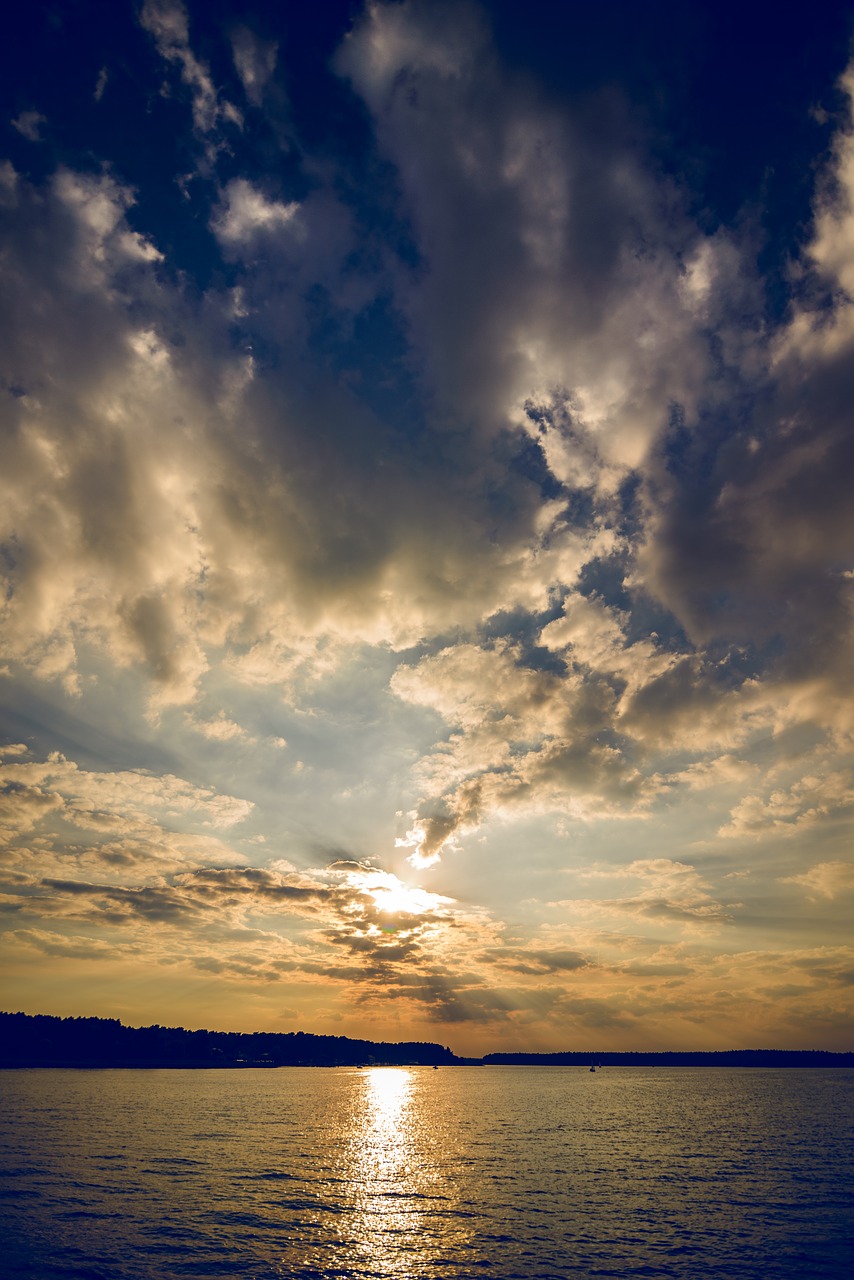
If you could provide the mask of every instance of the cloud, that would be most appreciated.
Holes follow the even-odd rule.
[[[850,305],[854,298],[854,266],[852,262],[850,238],[851,221],[854,216],[854,128],[852,124],[852,110],[854,106],[854,66],[849,65],[840,80],[840,87],[848,100],[848,118],[834,136],[831,166],[817,197],[813,238],[808,248],[808,254],[822,275],[840,287],[844,301]],[[829,333],[824,335],[826,339],[833,337]],[[842,315],[847,314],[843,306]]]
[[[274,232],[292,222],[299,208],[295,201],[287,204],[268,200],[245,179],[238,178],[230,181],[224,189],[219,210],[213,218],[212,227],[219,240],[227,247],[252,240],[261,233]]]
[[[141,883],[120,884],[51,877],[39,879],[29,877],[11,894],[19,899],[18,908],[26,914],[57,919],[81,920],[107,930],[129,928],[131,938],[138,937],[137,927],[152,925],[187,928],[192,949],[192,927],[202,930],[214,925],[214,938],[224,938],[223,929],[238,927],[238,936],[243,939],[245,918],[254,914],[312,915],[331,895],[326,885],[295,875],[288,876],[258,868],[220,868],[204,867]]]
[[[667,782],[681,785],[692,791],[703,791],[713,787],[724,786],[740,787],[755,778],[759,770],[757,765],[726,753],[713,759],[696,762],[681,771],[670,776]]]
[[[547,949],[530,946],[522,948],[514,948],[506,946],[486,952],[487,957],[500,969],[508,969],[516,973],[533,976],[551,974],[574,973],[587,968],[591,961],[579,952],[568,949]]]
[[[854,890],[854,864],[837,860],[818,863],[802,874],[782,878],[782,883],[799,885],[806,889],[811,899],[825,898],[829,901]]]
[[[190,716],[185,717],[185,722],[194,730],[209,740],[217,742],[229,742],[242,741],[248,743],[252,743],[256,740],[240,725],[226,716],[222,710],[209,720],[197,720]]]
[[[84,936],[70,936],[38,929],[12,930],[4,938],[4,943],[7,948],[11,945],[14,949],[27,948],[46,956],[69,960],[104,961],[114,963],[118,960],[138,956],[142,949],[135,946],[116,947],[115,943]]]
[[[589,135],[521,80],[511,81],[498,63],[476,9],[411,4],[372,7],[347,41],[338,63],[373,113],[380,148],[394,163],[428,272],[398,279],[396,297],[424,366],[423,376],[446,411],[468,419],[481,440],[504,432],[525,438],[563,500],[541,505],[543,547],[524,567],[540,590],[523,601],[528,610],[543,609],[551,589],[563,594],[562,617],[545,620],[536,641],[562,658],[566,667],[527,661],[511,642],[477,651],[470,642],[396,673],[391,685],[399,697],[442,713],[453,733],[428,762],[434,783],[408,839],[418,866],[432,861],[446,841],[509,806],[600,811],[644,804],[634,748],[671,747],[678,741],[701,750],[743,742],[769,716],[752,687],[700,653],[675,651],[667,638],[633,636],[632,605],[647,589],[634,558],[657,528],[659,453],[677,418],[686,432],[700,432],[701,418],[742,375],[738,365],[757,332],[751,309],[759,300],[736,246],[723,232],[706,237],[687,219],[678,190],[654,183],[625,139],[620,103],[602,97]],[[641,537],[631,541],[615,537],[619,488],[633,474],[649,476]],[[622,570],[623,609],[575,588],[580,571],[610,553]],[[586,552],[573,565],[554,554],[568,531],[574,502],[591,511]],[[521,724],[516,705],[530,683],[540,688],[528,724]],[[450,691],[464,663],[471,686],[461,706]]]
[[[109,649],[117,662],[147,661],[162,698],[186,697],[204,666],[197,640],[187,633],[186,585],[198,572],[198,549],[188,523],[190,500],[180,476],[187,437],[167,427],[180,412],[180,396],[174,398],[170,352],[152,327],[132,321],[125,293],[130,288],[138,311],[156,300],[158,290],[151,272],[161,255],[124,220],[132,195],[112,180],[59,171],[46,193],[20,187],[12,236],[18,267],[7,260],[3,273],[17,323],[5,333],[4,377],[25,393],[2,406],[8,450],[3,489],[6,598],[2,620],[6,655],[25,662],[44,678],[60,678],[75,690],[79,646],[88,643]],[[172,405],[158,414],[162,429],[134,428],[164,394]],[[49,297],[51,323],[40,320]],[[45,235],[51,251],[40,250]]]
[[[226,829],[243,820],[252,808],[251,802],[216,793],[212,788],[199,787],[173,775],[154,775],[142,770],[97,773],[83,770],[57,752],[44,761],[38,762],[5,763],[2,767],[2,776],[7,787],[51,788],[62,794],[80,821],[100,812],[116,811],[124,818],[143,818],[148,813],[159,810],[171,818],[191,813],[208,826]]]
[[[542,525],[533,487],[512,472],[496,476],[496,488],[485,494],[474,471],[431,456],[405,457],[389,429],[343,387],[316,380],[300,351],[300,291],[276,299],[275,326],[295,315],[295,354],[269,369],[233,339],[234,295],[210,295],[199,318],[181,292],[160,275],[161,252],[127,222],[134,195],[112,179],[61,170],[43,191],[15,179],[4,283],[16,323],[5,332],[3,385],[20,390],[2,403],[9,454],[4,491],[4,645],[8,656],[78,692],[80,658],[91,649],[121,667],[141,667],[148,673],[152,714],[196,697],[214,646],[227,646],[225,661],[249,678],[278,682],[297,655],[342,654],[353,640],[404,646],[450,625],[470,625],[513,602],[540,603],[563,574],[573,576],[606,536]],[[266,285],[252,268],[242,287],[247,322],[267,324]],[[283,219],[286,206],[250,202],[242,229]],[[489,533],[494,501],[515,512],[500,544]],[[323,256],[309,229],[308,264]],[[338,495],[334,506],[324,500],[331,485]]]
[[[57,793],[27,786],[9,778],[5,778],[0,793],[0,821],[3,840],[7,841],[32,830],[46,814],[61,807],[63,799]]]
[[[227,864],[243,862],[243,856],[230,848],[221,835],[246,819],[253,808],[250,802],[195,785],[173,775],[154,775],[142,770],[106,772],[84,771],[57,752],[44,761],[25,760],[16,755],[0,765],[0,827],[4,845],[3,860],[7,865],[32,866],[34,841],[38,848],[37,861],[45,874],[51,866],[61,874],[69,868],[96,869],[115,877],[131,874],[144,877],[195,864]]]
[[[36,926],[14,930],[7,938],[7,948],[21,946],[51,955],[100,960],[112,946],[120,959],[137,954],[143,945],[149,962],[185,962],[202,972],[277,982],[287,975],[303,975],[311,982],[326,980],[345,984],[353,997],[369,1005],[402,999],[427,1008],[442,1021],[468,1017],[466,992],[483,988],[485,978],[454,963],[454,952],[466,941],[492,941],[495,935],[483,913],[462,910],[447,897],[407,885],[390,872],[348,861],[309,873],[258,868],[196,868],[143,884],[123,884],[23,875],[6,876],[5,910],[18,919],[48,920],[54,928],[49,932]],[[106,938],[85,939],[59,932],[67,921],[106,934]],[[566,964],[566,957],[557,956],[558,969]]]
[[[726,665],[710,661],[702,654],[681,656],[627,697],[621,710],[620,725],[623,730],[651,745],[667,746],[678,743],[685,749],[704,750],[730,747],[744,743],[755,730],[768,725],[769,717],[758,691],[752,681],[733,683]]]
[[[187,10],[180,0],[145,0],[139,19],[142,26],[154,39],[159,54],[164,60],[179,65],[182,82],[191,90],[194,127],[202,135],[212,133],[222,121],[241,127],[242,115],[234,105],[219,95],[213,83],[208,66],[194,56],[189,43],[189,24]]]
[[[47,122],[47,118],[41,113],[35,110],[27,110],[20,113],[16,118],[11,121],[12,125],[19,134],[29,141],[38,142],[42,140],[41,133],[41,126]]]
[[[666,858],[637,859],[623,867],[595,868],[581,874],[581,879],[614,878],[637,879],[641,881],[641,891],[634,896],[608,899],[577,899],[562,901],[559,906],[570,909],[581,917],[618,917],[622,915],[680,927],[689,931],[704,930],[732,922],[732,904],[721,903],[709,893],[709,884],[692,865]]]
[[[655,645],[654,640],[646,639],[629,642],[626,629],[630,620],[628,614],[610,607],[595,596],[586,597],[576,592],[569,592],[563,601],[562,616],[544,627],[539,636],[540,643],[550,650],[561,652],[566,658],[591,669],[619,676],[624,680],[626,689],[642,686],[674,665],[676,661],[673,655]]]
[[[854,336],[852,79],[817,182],[812,222],[771,307],[744,217],[712,231],[683,154],[644,137],[642,118],[617,87],[549,93],[498,55],[485,8],[430,0],[366,6],[332,63],[340,83],[313,82],[309,56],[243,26],[193,25],[183,3],[145,0],[133,33],[162,93],[185,103],[175,147],[150,148],[156,172],[64,142],[60,160],[39,112],[22,111],[16,132],[42,144],[37,179],[0,162],[3,315],[0,319],[0,634],[3,689],[37,749],[5,749],[0,804],[10,913],[34,913],[25,945],[33,962],[40,916],[137,946],[140,929],[157,936],[158,960],[226,981],[333,983],[369,1018],[402,1001],[420,1017],[483,1025],[660,1029],[656,992],[680,1027],[697,1027],[706,999],[724,1024],[755,1001],[767,1026],[783,1027],[755,983],[742,998],[734,961],[679,949],[727,922],[763,938],[771,907],[822,900],[822,920],[847,884],[835,847],[850,821],[852,561],[850,402]],[[797,1008],[799,977],[756,944],[755,974]],[[283,94],[293,75],[295,103],[322,103],[332,140],[300,135]],[[737,840],[752,842],[744,908],[725,901]],[[596,872],[582,886],[614,896],[561,899],[564,871],[587,865]],[[191,193],[164,212],[187,150],[201,155]],[[125,769],[78,765],[51,746],[79,743],[79,761],[111,758],[113,731]],[[502,928],[523,871],[534,881],[514,932]],[[238,111],[214,79],[235,73],[246,99]],[[442,893],[396,879],[406,857],[419,872]],[[316,868],[317,849],[342,849],[346,865]],[[393,851],[393,813],[410,815]],[[119,65],[94,86],[100,102]]]
[[[506,75],[495,57],[482,16],[473,6],[411,4],[372,6],[346,42],[338,63],[373,112],[380,146],[397,167],[416,234],[431,271],[400,295],[438,395],[486,433],[513,427],[530,432],[561,482],[610,493],[631,468],[639,465],[665,426],[673,403],[690,416],[710,362],[696,304],[701,293],[708,312],[718,304],[723,291],[685,288],[683,261],[708,263],[688,279],[737,276],[736,256],[722,237],[707,243],[681,214],[677,192],[656,189],[625,140],[618,102],[604,98],[587,130],[540,99],[530,85]]]
[[[252,104],[257,107],[261,105],[267,87],[276,68],[278,45],[275,40],[262,40],[246,26],[239,26],[232,32],[231,41],[234,63],[247,97]]]
[[[732,811],[730,822],[722,827],[719,834],[728,838],[752,837],[758,839],[802,834],[815,826],[848,816],[854,804],[854,791],[849,772],[837,770],[823,776],[810,774],[785,788],[776,789],[765,795],[747,794]]]
[[[852,527],[842,480],[850,465],[851,439],[847,416],[854,323],[847,256],[852,224],[852,180],[851,69],[841,79],[850,107],[834,137],[828,165],[819,180],[811,232],[793,269],[793,294],[786,321],[757,341],[754,361],[746,366],[754,409],[717,443],[699,441],[694,454],[687,450],[682,465],[650,475],[650,518],[639,566],[648,587],[673,609],[696,642],[705,643],[726,636],[730,643],[776,646],[775,660],[765,674],[769,696],[790,719],[850,731],[852,706],[845,671],[852,626]],[[707,452],[700,478],[701,445]]]
[[[644,803],[642,780],[634,764],[610,733],[617,697],[609,681],[583,677],[576,671],[563,672],[528,666],[519,647],[500,640],[487,648],[461,645],[425,659],[414,668],[400,668],[391,681],[394,692],[412,702],[436,708],[456,730],[421,767],[433,785],[433,798],[422,803],[410,843],[416,844],[415,865],[422,865],[456,834],[476,826],[489,814],[508,808],[543,810],[556,807],[576,814],[632,811]]]

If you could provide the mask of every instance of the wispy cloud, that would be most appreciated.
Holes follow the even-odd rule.
[[[201,135],[210,135],[223,121],[237,126],[242,126],[241,113],[233,104],[219,94],[212,80],[209,67],[192,52],[189,39],[189,19],[187,10],[180,0],[145,0],[140,13],[140,23],[152,36],[161,57],[179,67],[182,83],[190,89],[194,127]]]

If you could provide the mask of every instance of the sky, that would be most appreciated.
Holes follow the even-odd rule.
[[[302,1031],[448,1044],[459,1054],[517,1049],[852,1048],[854,507],[854,7],[495,0],[291,3],[55,0],[16,11],[0,77],[0,575],[0,952],[4,1009],[230,1030]]]

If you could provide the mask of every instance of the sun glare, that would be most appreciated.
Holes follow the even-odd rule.
[[[453,900],[418,887],[408,885],[402,881],[393,873],[376,870],[369,870],[353,874],[352,881],[354,886],[371,897],[380,911],[395,914],[422,915],[439,906],[450,904]]]
[[[366,1073],[371,1111],[371,1128],[386,1135],[396,1133],[400,1125],[401,1116],[408,1102],[412,1085],[411,1072],[401,1068],[380,1067],[372,1069]]]

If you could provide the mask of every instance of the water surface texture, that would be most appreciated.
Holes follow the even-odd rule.
[[[368,1069],[15,1071],[0,1072],[0,1234],[7,1277],[119,1280],[334,1278],[494,1277],[500,1280],[577,1277],[698,1277],[809,1280],[852,1275],[852,1189],[854,1185],[854,1072],[847,1070],[778,1070],[610,1068],[593,1073],[567,1067],[375,1068]]]

